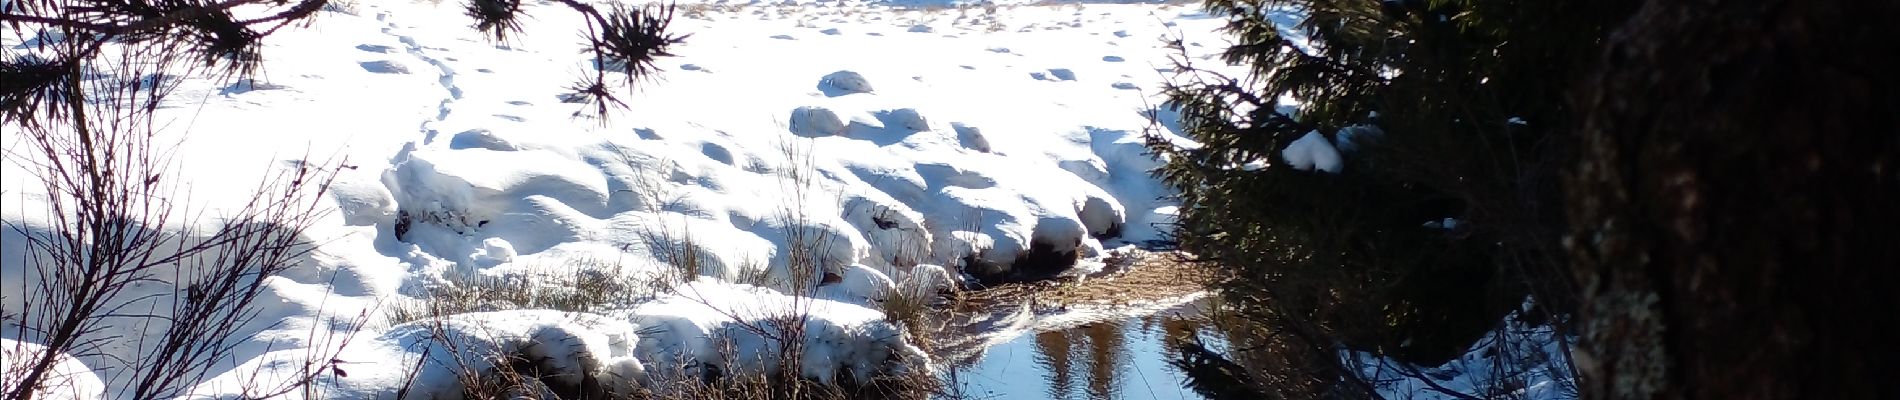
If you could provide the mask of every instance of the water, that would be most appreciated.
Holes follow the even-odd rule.
[[[1144,316],[1117,318],[1060,329],[1023,334],[1003,343],[992,345],[958,371],[953,384],[963,398],[984,399],[1198,399],[1202,397],[1183,387],[1182,373],[1167,362],[1176,355],[1170,333],[1197,327],[1195,307],[1190,305]]]

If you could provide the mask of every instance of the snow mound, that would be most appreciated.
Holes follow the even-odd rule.
[[[669,382],[704,379],[715,374],[745,374],[776,373],[780,367],[780,329],[798,329],[804,333],[800,375],[831,384],[844,377],[867,383],[876,376],[930,372],[932,367],[923,351],[910,343],[903,327],[884,320],[881,312],[848,303],[787,295],[772,290],[705,279],[681,286],[678,294],[661,297],[630,309],[585,313],[544,310],[522,310],[468,313],[395,325],[377,336],[352,344],[339,357],[342,374],[326,375],[317,385],[329,398],[377,398],[408,386],[412,398],[462,398],[468,376],[496,379],[497,374],[513,372],[535,380],[524,384],[531,393],[579,393],[586,398],[602,398],[607,394],[636,393],[640,388],[661,394],[674,387]],[[304,355],[302,349],[274,351],[235,371],[258,371],[226,374],[197,387],[195,394],[208,396],[233,392],[254,378],[295,374],[284,361]],[[782,327],[782,321],[804,319],[803,327]]]
[[[335,183],[330,190],[344,219],[344,223],[353,226],[363,226],[394,223],[399,212],[394,196],[387,187],[377,182],[370,182],[355,180],[347,180]]]
[[[100,399],[106,388],[97,374],[80,361],[64,353],[54,355],[53,366],[34,389],[27,392],[37,399],[63,400]],[[0,338],[0,391],[10,392],[18,388],[25,376],[24,364],[45,356],[49,349],[37,344]]]
[[[1339,173],[1343,167],[1340,153],[1325,137],[1314,130],[1293,142],[1280,152],[1290,167],[1303,171],[1318,170],[1331,173]]]
[[[1099,238],[1118,237],[1127,219],[1121,205],[1103,196],[1097,195],[1090,195],[1078,211],[1083,223],[1090,235]]]
[[[905,374],[932,370],[927,354],[909,342],[905,329],[883,319],[881,312],[864,307],[830,300],[796,297],[761,288],[702,280],[682,287],[679,294],[642,305],[625,314],[648,334],[641,337],[637,351],[657,385],[668,380],[699,379],[712,367],[729,374],[777,373],[782,364],[777,359],[781,345],[771,337],[782,337],[778,329],[798,329],[805,332],[801,376],[830,384],[847,375],[856,382],[869,382],[871,377],[883,374]],[[803,327],[787,327],[771,322],[780,317],[810,315]],[[719,354],[721,348],[733,349],[733,354]]]
[[[837,114],[828,108],[807,106],[795,109],[791,112],[789,127],[791,132],[800,136],[809,137],[838,136],[845,132],[846,124]]]
[[[885,124],[886,127],[896,128],[900,128],[912,131],[926,131],[930,130],[930,126],[926,118],[913,108],[901,108],[897,109],[887,110],[878,113],[878,119]]]
[[[886,300],[889,295],[897,289],[896,282],[886,274],[873,268],[860,264],[854,264],[843,269],[838,283],[820,286],[816,297],[848,303],[869,306]]]
[[[872,86],[864,76],[856,71],[842,70],[827,75],[822,78],[819,84],[821,90],[825,91],[828,96],[835,97],[855,93],[869,93],[873,92]]]
[[[1578,388],[1567,362],[1566,350],[1578,339],[1555,332],[1552,322],[1529,323],[1525,317],[1533,305],[1527,298],[1520,308],[1507,315],[1499,326],[1457,358],[1435,367],[1412,365],[1383,357],[1373,352],[1343,350],[1339,353],[1340,361],[1373,384],[1373,389],[1385,398],[1405,398],[1438,400],[1469,398],[1471,393],[1483,393],[1495,396],[1532,399],[1552,399],[1575,398]]]
[[[346,375],[327,381],[330,398],[373,398],[406,387],[420,391],[411,393],[411,398],[463,398],[463,374],[478,374],[493,377],[504,369],[525,373],[533,371],[540,382],[528,382],[529,386],[542,386],[544,391],[580,391],[598,396],[603,393],[631,393],[647,379],[642,361],[633,357],[638,338],[636,326],[626,321],[598,315],[544,310],[527,310],[462,314],[398,325],[344,355]],[[522,360],[531,365],[515,365],[514,360]]]
[[[946,268],[942,266],[929,264],[920,264],[912,267],[908,274],[904,275],[900,289],[908,291],[913,297],[922,298],[939,298],[935,295],[953,290],[959,287],[960,280]]]
[[[978,128],[959,124],[952,124],[959,142],[962,147],[984,153],[989,153],[993,150],[991,144]]]

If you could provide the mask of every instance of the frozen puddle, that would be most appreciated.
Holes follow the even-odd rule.
[[[1169,333],[1197,327],[1198,301],[1154,314],[1114,319],[1065,328],[1023,334],[989,348],[969,360],[967,365],[952,365],[957,368],[950,383],[952,392],[968,398],[1053,399],[1199,399],[1199,395],[1184,387],[1182,372],[1168,363],[1176,354]]]

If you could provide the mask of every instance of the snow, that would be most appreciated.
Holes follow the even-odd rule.
[[[1575,343],[1576,338],[1557,334],[1550,323],[1532,325],[1522,320],[1522,315],[1533,305],[1527,300],[1519,310],[1507,315],[1495,330],[1477,342],[1461,356],[1437,367],[1412,366],[1368,352],[1344,350],[1340,352],[1342,363],[1354,369],[1385,398],[1442,399],[1461,399],[1473,396],[1489,398],[1561,399],[1578,397],[1566,343]]]
[[[897,288],[895,281],[881,271],[861,264],[855,264],[845,268],[839,283],[819,287],[816,297],[848,303],[870,306],[883,301]]]
[[[716,365],[728,373],[776,372],[779,364],[772,361],[778,354],[772,329],[782,329],[768,322],[776,316],[813,315],[804,325],[806,354],[801,363],[801,376],[831,382],[842,373],[851,375],[859,382],[867,382],[872,374],[931,370],[931,363],[922,350],[909,343],[902,328],[884,320],[881,312],[861,306],[822,299],[799,298],[756,287],[700,281],[680,289],[678,295],[649,302],[624,314],[634,323],[654,333],[641,338],[637,351],[642,360],[651,360],[656,381],[690,377],[702,365]],[[728,354],[718,354],[719,339],[730,340],[737,350]]]
[[[910,291],[913,296],[921,298],[953,290],[961,284],[948,269],[942,266],[927,264],[921,264],[913,267],[909,273],[898,287],[903,290]]]
[[[1339,173],[1343,167],[1339,151],[1322,135],[1317,131],[1312,131],[1289,144],[1281,153],[1289,166],[1297,170],[1308,171],[1318,170],[1331,173]]]
[[[794,109],[790,118],[790,128],[792,132],[801,136],[811,137],[836,136],[844,132],[846,125],[834,111],[821,107],[806,106]]]
[[[106,388],[97,375],[82,362],[62,352],[54,356],[53,367],[48,370],[47,376],[38,387],[27,392],[37,399],[62,400],[97,399],[104,393]],[[50,350],[38,344],[0,338],[0,387],[0,391],[9,392],[19,386],[28,362],[45,356]]]
[[[827,96],[835,97],[853,93],[870,93],[874,89],[862,74],[847,70],[839,71],[826,75],[820,82],[820,90],[826,90]]]
[[[1385,135],[1383,130],[1374,125],[1354,125],[1340,129],[1335,136],[1334,142],[1339,152],[1344,153],[1356,152],[1360,147],[1374,143]]]
[[[899,4],[799,1],[792,5],[684,5],[674,27],[694,36],[658,65],[664,73],[625,97],[632,108],[601,119],[576,118],[563,90],[594,61],[576,52],[579,18],[553,4],[527,4],[526,32],[501,45],[481,38],[454,2],[362,2],[322,13],[308,28],[286,28],[265,41],[263,74],[253,82],[187,77],[156,116],[160,143],[178,143],[168,177],[181,185],[176,201],[207,217],[242,206],[260,178],[299,165],[326,165],[340,176],[320,207],[328,213],[304,235],[318,248],[282,275],[267,280],[257,319],[224,342],[237,350],[200,389],[201,394],[225,394],[252,375],[284,380],[300,356],[344,352],[349,375],[326,390],[366,394],[387,389],[427,354],[426,379],[446,379],[421,325],[351,324],[358,319],[381,321],[385,304],[422,297],[457,276],[555,275],[574,272],[580,260],[608,260],[629,275],[659,275],[666,250],[684,248],[702,257],[699,301],[672,296],[584,317],[531,310],[455,316],[446,322],[471,351],[528,351],[532,340],[577,342],[598,364],[552,366],[590,373],[630,373],[633,360],[650,372],[691,338],[627,333],[625,326],[676,326],[680,335],[745,331],[755,313],[722,320],[708,309],[774,311],[799,303],[818,314],[814,337],[839,342],[812,356],[834,360],[808,365],[814,377],[872,373],[912,352],[868,304],[891,290],[940,291],[964,281],[962,262],[968,255],[1005,265],[1038,244],[1095,258],[1105,248],[1157,239],[1174,212],[1166,187],[1146,174],[1159,164],[1142,147],[1147,105],[1160,103],[1165,32],[1212,38],[1223,22],[1181,6],[1146,4],[945,9],[934,0]],[[0,218],[10,225],[0,246],[0,286],[9,288],[0,313],[17,313],[27,306],[14,292],[38,280],[21,236],[50,234],[43,193],[15,125],[0,127],[10,159],[0,167]],[[817,254],[845,280],[814,299],[789,299],[789,235],[813,232]],[[141,352],[126,343],[76,360],[96,371],[122,369]],[[7,29],[0,32],[0,52],[19,53],[30,39]],[[215,225],[210,217],[151,228],[180,232]],[[177,282],[154,282],[152,293],[171,293]],[[763,275],[762,288],[728,284]],[[126,327],[125,343],[142,340],[138,327]],[[353,336],[349,346],[312,338]],[[1209,46],[1192,48],[1200,57],[1221,50]]]
[[[680,288],[679,293],[650,301],[634,308],[591,313],[530,310],[467,313],[391,326],[375,337],[351,342],[337,357],[343,374],[325,375],[314,389],[329,398],[383,398],[406,387],[412,391],[408,398],[462,398],[464,376],[488,376],[510,366],[496,360],[529,360],[553,384],[630,394],[637,387],[663,391],[672,380],[697,379],[710,367],[731,374],[776,372],[778,351],[774,318],[809,314],[804,327],[805,358],[801,361],[801,376],[828,382],[845,375],[866,382],[872,375],[927,371],[934,367],[920,349],[909,343],[902,328],[883,320],[880,312],[860,306],[820,299],[796,298],[767,289],[703,279]],[[259,356],[237,372],[208,381],[195,388],[196,395],[215,396],[248,384],[294,375],[303,350],[283,350]],[[585,387],[589,379],[602,383],[598,388]]]
[[[1455,230],[1461,221],[1457,219],[1448,217],[1437,221],[1429,221],[1423,224],[1424,227],[1449,230]]]

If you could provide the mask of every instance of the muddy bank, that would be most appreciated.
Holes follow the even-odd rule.
[[[1204,285],[1211,276],[1203,265],[1183,262],[1177,253],[1136,252],[1111,259],[1104,271],[1095,275],[1063,277],[1045,281],[1001,284],[952,294],[939,311],[925,318],[923,330],[929,337],[928,350],[939,363],[955,366],[972,364],[989,347],[1007,342],[1023,335],[1066,329],[1097,322],[1120,320],[1152,314],[1191,302],[1205,296]]]

